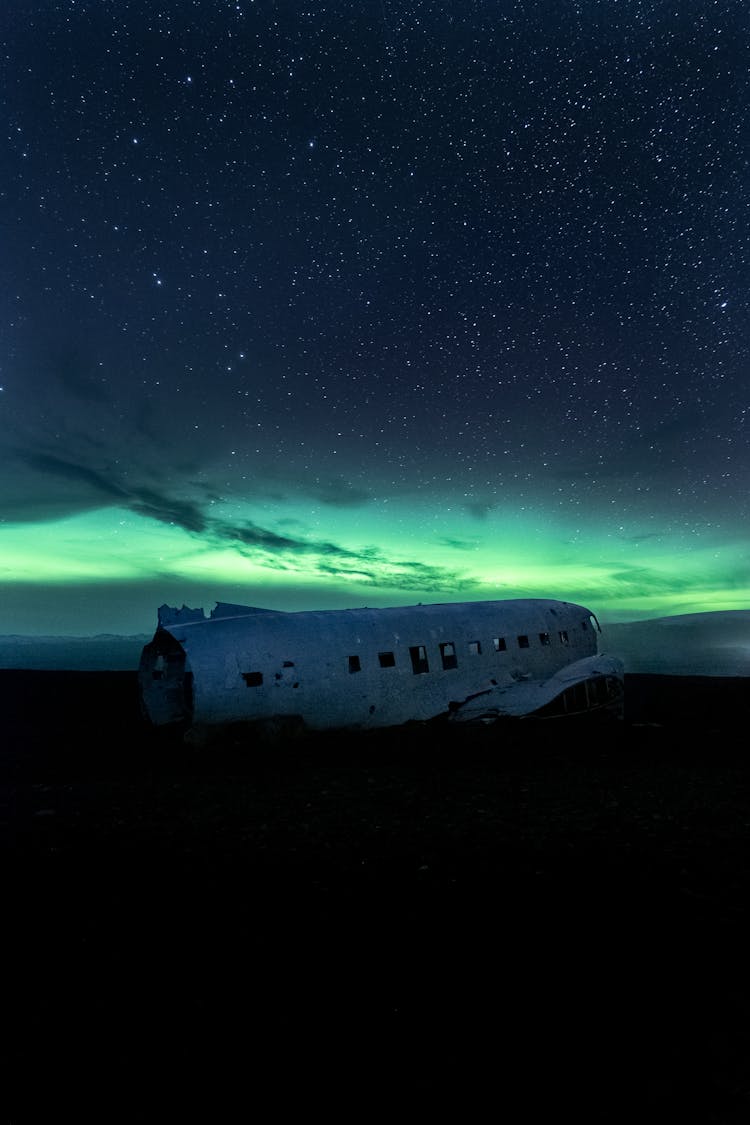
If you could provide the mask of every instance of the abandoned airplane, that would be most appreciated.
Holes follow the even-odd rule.
[[[625,677],[620,659],[598,652],[599,623],[591,611],[577,604],[549,599],[516,599],[386,608],[288,612],[219,603],[207,619],[202,609],[160,607],[155,637],[142,650],[138,676],[143,715],[155,725],[182,725],[188,734],[232,724],[294,724],[307,729],[369,729],[444,718],[447,723],[488,724],[507,717],[557,717],[597,713],[623,718]]]

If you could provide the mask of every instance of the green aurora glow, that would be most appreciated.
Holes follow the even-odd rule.
[[[746,544],[653,535],[640,540],[618,524],[606,531],[590,528],[565,539],[560,528],[529,513],[502,517],[496,512],[481,520],[457,513],[437,518],[431,509],[394,504],[330,511],[288,505],[274,521],[262,506],[233,504],[213,507],[204,531],[194,532],[122,509],[106,508],[55,521],[5,524],[0,532],[2,582],[13,595],[4,600],[17,608],[7,632],[149,632],[154,624],[157,605],[163,601],[200,603],[211,609],[214,601],[235,601],[286,609],[402,604],[509,597],[558,597],[587,605],[604,621],[612,622],[682,613],[745,608],[750,600]],[[123,615],[117,599],[109,605],[108,588],[129,589],[131,609]],[[18,596],[23,588],[39,597],[38,612],[29,613],[29,597]],[[45,596],[54,610],[44,619]]]

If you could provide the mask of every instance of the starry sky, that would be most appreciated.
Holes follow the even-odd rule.
[[[750,6],[743,0],[94,0],[13,0],[0,11],[2,138],[0,196],[0,633],[150,632],[160,604],[240,602],[289,610],[543,595],[581,602],[605,622],[750,606],[750,119]]]

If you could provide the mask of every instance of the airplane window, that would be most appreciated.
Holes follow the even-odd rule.
[[[505,638],[501,637],[497,637],[492,640],[495,652],[506,651],[507,647],[506,643]]]
[[[242,674],[242,677],[248,687],[259,686],[263,683],[263,672],[248,672]]]
[[[470,655],[477,655],[481,654],[481,641],[473,641],[469,642],[468,649]]]
[[[426,654],[426,650],[424,646],[414,646],[409,649],[414,674],[428,673],[429,669],[428,662]]]
[[[380,652],[378,656],[380,667],[391,667],[395,666],[395,657],[393,652]]]
[[[439,645],[442,661],[443,669],[452,669],[457,667],[457,657],[454,642],[446,642]]]
[[[360,657],[357,655],[350,655],[348,658],[348,669],[350,673],[360,672],[361,666]]]
[[[568,645],[569,643],[568,633],[567,630],[561,630],[559,633],[560,642],[564,645]]]
[[[539,639],[542,646],[550,646],[551,642],[550,634],[546,632],[539,633]]]
[[[529,648],[529,639],[527,635],[519,635],[517,638],[518,648]]]

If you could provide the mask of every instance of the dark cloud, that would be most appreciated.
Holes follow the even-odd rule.
[[[303,540],[280,535],[268,530],[246,522],[240,525],[235,525],[217,520],[212,520],[210,526],[211,533],[214,537],[224,540],[228,540],[250,546],[272,551],[303,551],[312,549],[310,545]]]
[[[75,487],[70,498],[70,510],[79,510],[107,503],[114,503],[140,515],[193,532],[203,532],[207,526],[207,521],[199,506],[192,502],[165,495],[152,488],[139,486],[127,487],[112,476],[88,466],[48,454],[30,453],[18,450],[15,455],[31,469],[43,473],[49,478],[67,481],[82,487],[83,491],[76,494]]]
[[[647,590],[651,593],[677,593],[694,589],[696,585],[696,577],[693,572],[680,575],[644,565],[622,566],[622,563],[613,564],[607,579],[613,586],[630,589],[637,593]]]
[[[475,499],[464,503],[463,508],[478,520],[484,520],[498,505],[497,501]]]
[[[127,499],[127,493],[116,483],[102,473],[87,466],[66,460],[62,458],[46,454],[28,453],[23,450],[16,450],[16,457],[30,468],[51,477],[68,481],[85,487],[103,499],[112,499],[123,500]]]
[[[415,560],[382,559],[382,567],[367,567],[356,563],[353,558],[352,565],[336,566],[329,563],[318,563],[316,570],[334,577],[361,580],[383,589],[416,590],[449,593],[454,597],[483,589],[483,583],[476,578],[451,568],[424,564]]]
[[[124,448],[118,449],[93,435],[62,432],[54,453],[34,442],[9,448],[5,454],[13,462],[13,472],[0,487],[0,513],[5,519],[21,521],[58,518],[114,503],[145,516],[195,532],[205,531],[212,523],[207,513],[211,503],[220,503],[235,496],[231,482],[224,490],[217,488],[210,468],[202,469],[198,459],[182,456],[173,460],[169,450],[150,443],[141,464],[135,464]],[[291,479],[285,478],[285,489],[279,490],[280,473],[261,475],[254,487],[258,499],[273,500],[282,512],[285,505],[306,497],[335,509],[362,506],[370,497],[366,490],[347,483],[343,478],[298,482],[295,492]],[[233,530],[228,528],[222,533],[240,542],[253,543],[261,534],[271,538],[272,534],[239,522]],[[181,496],[159,487],[158,482],[164,479],[179,480]],[[138,483],[148,476],[151,484]]]
[[[294,569],[295,557],[318,556],[312,567],[318,573],[375,583],[387,588],[428,588],[438,590],[453,588],[458,583],[476,586],[476,581],[455,570],[411,560],[394,560],[376,547],[370,546],[357,551],[342,547],[330,541],[283,535],[248,521],[235,523],[210,517],[195,503],[168,495],[153,488],[129,487],[87,466],[47,454],[28,454],[19,450],[17,454],[30,468],[89,489],[99,500],[113,502],[135,513],[201,536],[206,543],[230,543],[248,551],[251,558],[263,557],[275,569]]]
[[[466,551],[475,551],[478,543],[474,540],[468,540],[451,537],[442,537],[437,541],[441,544],[455,550]]]
[[[155,519],[161,522],[180,527],[189,532],[201,533],[208,528],[209,522],[196,504],[192,502],[164,496],[151,489],[135,488],[127,498],[127,507],[135,513]]]
[[[260,553],[265,557],[267,565],[280,569],[297,569],[300,559],[315,556],[314,562],[304,562],[317,573],[353,580],[360,580],[387,588],[409,589],[422,587],[437,590],[453,588],[456,583],[478,585],[475,580],[449,567],[441,567],[407,559],[395,559],[375,547],[365,547],[360,550],[351,550],[327,541],[281,536],[254,525],[237,526],[213,519],[207,530],[215,540],[237,543],[258,549],[250,554],[257,559]]]

